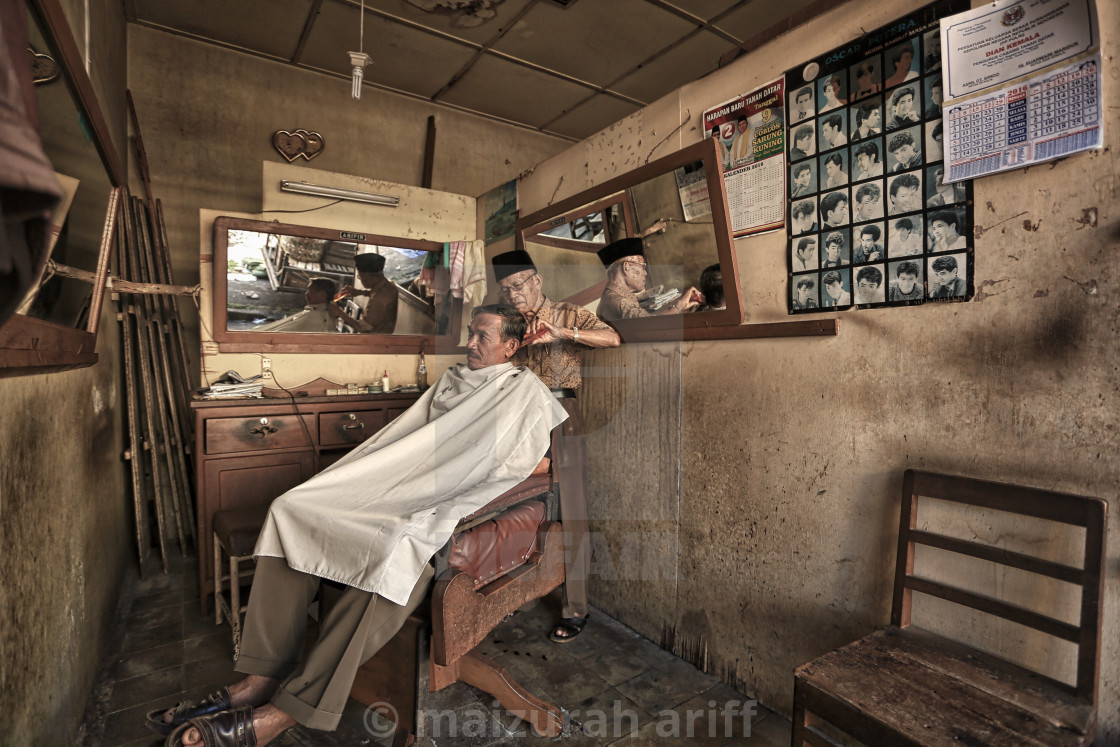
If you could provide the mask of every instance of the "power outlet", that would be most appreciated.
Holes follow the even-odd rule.
[[[261,375],[263,379],[272,379],[272,368],[271,359],[267,357],[262,357],[261,362]]]

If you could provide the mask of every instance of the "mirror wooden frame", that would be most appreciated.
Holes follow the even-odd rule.
[[[227,295],[228,287],[225,269],[228,258],[228,230],[240,230],[266,232],[355,243],[354,231],[349,231],[222,216],[214,220],[212,302],[213,339],[222,353],[307,353],[392,354],[450,352],[457,351],[462,309],[462,298],[453,298],[448,325],[449,333],[444,335],[302,333],[228,330]],[[430,251],[442,251],[443,243],[366,233],[361,235],[360,243]]]
[[[539,210],[517,220],[517,247],[525,248],[526,236],[555,220],[578,209],[596,204],[608,197],[656,177],[672,172],[676,169],[700,161],[704,166],[711,208],[712,227],[724,283],[726,308],[722,310],[647,317],[612,322],[625,342],[709,339],[703,331],[713,327],[739,326],[742,322],[744,315],[722,168],[716,142],[709,137],[676,152]],[[580,292],[579,300],[586,304],[593,299]]]
[[[0,326],[0,378],[61,371],[91,366],[97,362],[96,341],[112,243],[110,235],[102,244],[87,327],[83,329],[72,328],[22,315],[13,315]],[[27,6],[38,23],[50,50],[63,71],[63,77],[78,110],[85,118],[111,185],[116,190],[127,186],[127,175],[110,136],[108,127],[90,80],[85,71],[77,44],[58,0],[28,0]],[[107,230],[111,235],[118,200],[110,198],[110,213],[107,217]]]

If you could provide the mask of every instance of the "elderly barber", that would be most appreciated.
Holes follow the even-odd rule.
[[[273,501],[254,553],[258,558],[236,670],[248,676],[198,702],[147,714],[150,727],[169,736],[168,746],[247,747],[266,744],[297,723],[318,730],[336,729],[358,668],[388,641],[425,597],[434,572],[429,561],[450,536],[458,521],[525,479],[546,453],[552,430],[567,417],[555,398],[534,374],[509,362],[525,332],[525,320],[516,309],[502,305],[475,308],[469,327],[467,364],[454,366],[405,413],[331,467]],[[348,586],[321,625],[319,637],[301,663],[307,609],[323,579],[333,579]]]
[[[527,251],[515,250],[494,257],[492,261],[502,300],[517,308],[527,318],[528,328],[525,343],[514,355],[513,362],[532,370],[552,391],[568,414],[564,427],[554,433],[552,455],[559,485],[561,516],[567,537],[564,596],[560,622],[550,633],[550,640],[565,644],[580,633],[588,620],[587,576],[590,564],[590,546],[587,531],[587,488],[582,424],[576,394],[582,382],[581,356],[584,349],[616,347],[621,343],[618,333],[585,308],[562,302],[553,302],[543,292],[543,277]]]
[[[640,306],[636,293],[645,289],[648,273],[648,267],[644,254],[644,244],[642,238],[628,237],[615,241],[598,251],[598,255],[607,270],[607,285],[602,294],[598,310],[602,318],[609,321],[669,314],[675,314],[695,310],[704,300],[703,295],[694,287],[690,287],[674,303],[655,312],[649,312]]]

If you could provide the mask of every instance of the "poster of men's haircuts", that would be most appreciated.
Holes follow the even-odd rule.
[[[941,104],[942,91],[939,19],[969,7],[969,0],[940,0],[786,72],[786,107],[788,126],[787,252],[789,271],[788,312],[794,314],[846,308],[906,306],[932,301],[965,301],[973,296],[973,216],[971,182],[945,183]]]
[[[785,126],[783,116],[784,80],[778,79],[752,92],[732,99],[706,111],[703,117],[706,134],[717,141],[723,165],[728,205],[734,238],[762,233],[780,228],[784,221]]]

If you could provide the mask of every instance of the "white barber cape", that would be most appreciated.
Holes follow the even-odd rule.
[[[291,568],[378,594],[397,604],[405,604],[425,565],[449,538],[458,521],[528,477],[547,451],[552,429],[568,417],[546,386],[527,369],[507,363],[474,371],[462,363],[450,369],[403,414],[335,464],[273,501],[255,549],[255,555],[283,557]]]

